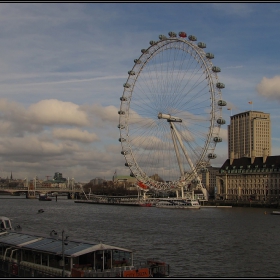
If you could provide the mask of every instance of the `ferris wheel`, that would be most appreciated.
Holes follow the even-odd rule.
[[[187,36],[186,32],[179,32],[178,37],[175,32],[169,32],[168,36],[160,35],[158,41],[150,41],[150,46],[146,49],[142,49],[140,57],[134,60],[134,65],[128,73],[128,77],[123,86],[124,88],[119,113],[119,120],[120,140],[122,148],[121,152],[125,158],[125,165],[130,168],[131,175],[137,178],[140,183],[148,188],[166,190],[186,186],[190,183],[200,183],[198,174],[205,169],[211,159],[217,158],[214,152],[217,143],[223,141],[219,134],[221,125],[226,124],[222,116],[222,107],[227,105],[222,98],[221,90],[226,86],[219,81],[217,73],[222,70],[212,64],[213,54],[205,52],[206,44],[202,42],[194,43],[198,40],[194,35]]]

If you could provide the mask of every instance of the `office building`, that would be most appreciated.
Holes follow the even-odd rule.
[[[244,157],[262,157],[264,149],[266,149],[267,155],[270,156],[271,154],[271,131],[270,114],[257,111],[248,111],[231,116],[230,121],[230,125],[228,125],[228,158],[232,158],[236,159]]]

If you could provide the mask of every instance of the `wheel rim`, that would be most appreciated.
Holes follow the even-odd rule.
[[[122,153],[131,172],[139,181],[143,182],[151,188],[164,189],[177,188],[182,178],[182,168],[184,172],[184,179],[189,181],[195,177],[201,168],[205,167],[209,161],[209,155],[215,156],[214,151],[217,142],[221,140],[219,136],[220,126],[225,123],[222,117],[222,108],[225,104],[222,99],[217,73],[213,68],[211,60],[203,50],[191,41],[183,38],[171,37],[155,42],[151,40],[149,49],[143,50],[139,58],[134,60],[135,63],[124,86],[119,115],[120,140],[122,148]],[[176,156],[174,143],[170,130],[170,121],[158,117],[160,113],[170,115],[183,121],[174,123],[184,145],[192,164],[186,159],[183,151],[179,149]],[[164,182],[157,182],[158,178],[149,178],[155,174],[162,178]],[[178,154],[181,162],[181,170],[178,166]]]

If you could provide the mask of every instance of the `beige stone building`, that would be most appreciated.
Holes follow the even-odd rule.
[[[263,150],[266,149],[267,151],[267,155],[270,156],[271,154],[271,131],[270,114],[257,111],[247,111],[242,113],[231,116],[230,123],[228,126],[228,158],[233,157],[236,159],[244,157],[252,157],[250,156],[263,157]]]
[[[207,172],[198,173],[201,180],[202,184],[207,190],[209,194],[210,198],[214,198],[216,186],[217,186],[216,177],[219,173],[220,167],[215,167],[209,166],[205,169],[207,169]]]
[[[219,173],[216,178],[217,182],[217,191],[216,198],[238,200],[252,200],[275,201],[279,200],[280,192],[280,156],[268,156],[265,149],[262,157],[244,157],[236,159],[233,158],[227,159],[219,171]]]

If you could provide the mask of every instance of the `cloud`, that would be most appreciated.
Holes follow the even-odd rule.
[[[28,136],[24,137],[19,137],[9,138],[3,137],[0,141],[0,156],[7,155],[16,155],[19,159],[21,155],[26,155],[29,157],[33,155],[42,156],[40,157],[47,156],[62,155],[65,153],[69,153],[79,149],[77,145],[72,143],[63,142],[59,143],[51,142],[46,139],[40,138],[37,136]]]
[[[118,110],[120,109],[115,106],[111,105],[107,106],[103,106],[100,104],[95,104],[97,103],[93,104],[81,105],[80,108],[83,111],[87,114],[90,121],[91,125],[97,129],[103,130],[105,132],[106,130],[106,135],[112,135],[113,130],[109,129],[106,128],[114,126],[116,132],[118,131],[117,124],[118,126],[119,119]]]
[[[87,113],[82,110],[80,106],[71,102],[65,102],[54,99],[48,100],[42,100],[37,103],[33,103],[26,109],[22,104],[6,99],[0,99],[0,132],[2,135],[11,136],[22,137],[26,134],[31,133],[41,133],[46,129],[45,126],[59,126],[64,125],[81,127],[90,125],[89,119]]]
[[[84,130],[84,131],[77,129],[65,129],[57,128],[52,131],[53,136],[58,139],[74,140],[79,142],[90,143],[98,140],[98,138],[96,134],[94,133],[89,133],[89,132]]]
[[[75,125],[82,126],[89,125],[89,121],[87,117],[86,113],[79,109],[79,106],[71,102],[65,102],[54,99],[48,100],[43,100],[29,106],[27,115],[28,119],[40,124],[46,125],[61,124]]]
[[[280,76],[274,76],[273,78],[269,78],[263,77],[262,81],[257,85],[256,89],[259,94],[270,99],[275,100],[279,100],[280,102]]]

